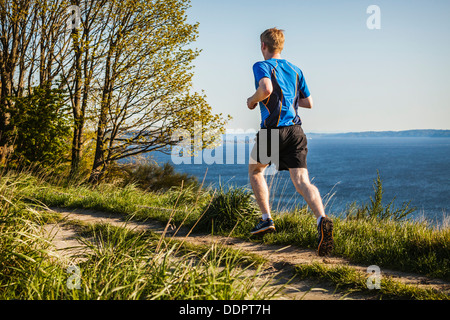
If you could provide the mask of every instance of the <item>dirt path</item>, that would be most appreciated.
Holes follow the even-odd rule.
[[[316,261],[331,265],[348,265],[364,273],[367,271],[367,266],[355,265],[342,258],[336,257],[319,257],[314,250],[304,249],[293,246],[266,245],[254,242],[250,242],[235,238],[197,234],[190,234],[186,236],[188,230],[180,229],[174,237],[175,228],[169,226],[166,236],[198,245],[210,245],[214,243],[219,243],[233,248],[264,257],[268,262],[261,274],[261,281],[274,276],[273,286],[280,286],[286,284],[293,276],[293,266]],[[162,234],[166,226],[161,223],[154,221],[139,222],[133,221],[125,221],[120,215],[90,210],[50,208],[62,215],[64,219],[80,221],[84,223],[96,223],[103,222],[116,226],[125,227],[136,231],[147,230]],[[344,294],[335,292],[334,286],[330,286],[326,284],[311,280],[298,280],[294,278],[281,293],[280,299],[330,300],[345,299],[366,299],[369,297],[358,293]],[[52,239],[56,253],[63,259],[70,259],[84,249],[77,240],[77,234],[69,224],[59,223],[46,225],[45,229]],[[442,291],[450,292],[450,284],[440,280],[432,279],[418,275],[382,269],[382,276],[392,276],[396,280],[426,288],[435,288]],[[72,259],[72,263],[77,262]]]

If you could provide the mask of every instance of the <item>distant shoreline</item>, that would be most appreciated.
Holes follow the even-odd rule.
[[[450,137],[450,130],[421,129],[417,130],[413,130],[393,131],[374,131],[358,132],[336,133],[305,133],[310,137],[334,137],[338,138],[357,137],[446,137]]]
[[[414,130],[392,131],[375,131],[355,132],[333,133],[328,133],[306,132],[305,133],[308,138],[382,138],[398,138],[419,137],[442,138],[450,138],[450,130],[428,129],[418,129]],[[231,132],[223,135],[224,142],[235,142],[237,137],[237,142],[244,143],[252,143],[256,132],[252,133],[246,132],[247,133],[238,132],[234,133],[232,129]]]

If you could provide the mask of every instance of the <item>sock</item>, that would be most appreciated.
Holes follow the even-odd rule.
[[[320,222],[323,217],[324,216],[319,216],[321,217],[317,218],[317,224],[319,227]]]
[[[269,213],[263,213],[262,215],[262,219],[265,220],[269,219],[270,218],[271,220],[271,214]]]

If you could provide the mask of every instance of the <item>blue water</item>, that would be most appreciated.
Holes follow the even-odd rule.
[[[383,201],[386,205],[395,197],[394,205],[399,208],[403,202],[411,201],[411,205],[417,208],[412,218],[424,218],[438,224],[450,211],[450,138],[343,138],[315,137],[308,139],[308,169],[311,180],[317,186],[326,205],[327,214],[339,215],[353,202],[360,204],[370,202],[370,197],[374,195],[373,184],[379,170],[384,190]],[[190,159],[192,164],[174,164],[170,155],[154,152],[148,155],[159,163],[168,162],[173,164],[177,171],[195,175],[200,182],[205,178],[205,185],[215,187],[222,186],[244,186],[250,188],[247,171],[248,167],[248,154],[254,143],[226,143],[212,152],[212,156],[217,155],[217,159],[222,159],[224,164],[217,164],[218,160],[213,164],[207,165],[201,155]],[[271,203],[273,211],[284,211],[305,203],[302,197],[296,193],[288,172],[279,172],[274,175],[266,177],[271,189]],[[230,152],[225,148],[234,147],[234,159],[230,157]],[[194,160],[203,163],[194,165]],[[222,150],[224,159],[218,152]]]

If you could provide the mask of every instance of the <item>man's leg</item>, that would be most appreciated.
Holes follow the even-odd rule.
[[[250,181],[256,201],[260,208],[261,212],[266,214],[270,214],[269,195],[269,191],[266,180],[264,176],[264,170],[269,165],[265,165],[258,163],[253,164],[249,164],[249,177]]]
[[[325,217],[324,209],[321,197],[318,189],[310,182],[309,175],[307,169],[303,168],[289,168],[291,179],[298,193],[300,193],[303,197],[313,212],[316,218]]]
[[[329,255],[334,248],[333,231],[333,222],[325,214],[323,204],[318,189],[310,183],[308,172],[306,168],[291,168],[290,171],[291,179],[293,182],[297,191],[302,195],[310,207],[317,219],[318,231],[318,255],[321,256]]]
[[[259,206],[262,213],[262,220],[249,232],[254,235],[257,234],[262,234],[275,231],[275,226],[270,214],[269,195],[269,190],[264,175],[264,170],[269,165],[264,165],[259,163],[249,164],[249,175],[250,181],[256,201]]]

